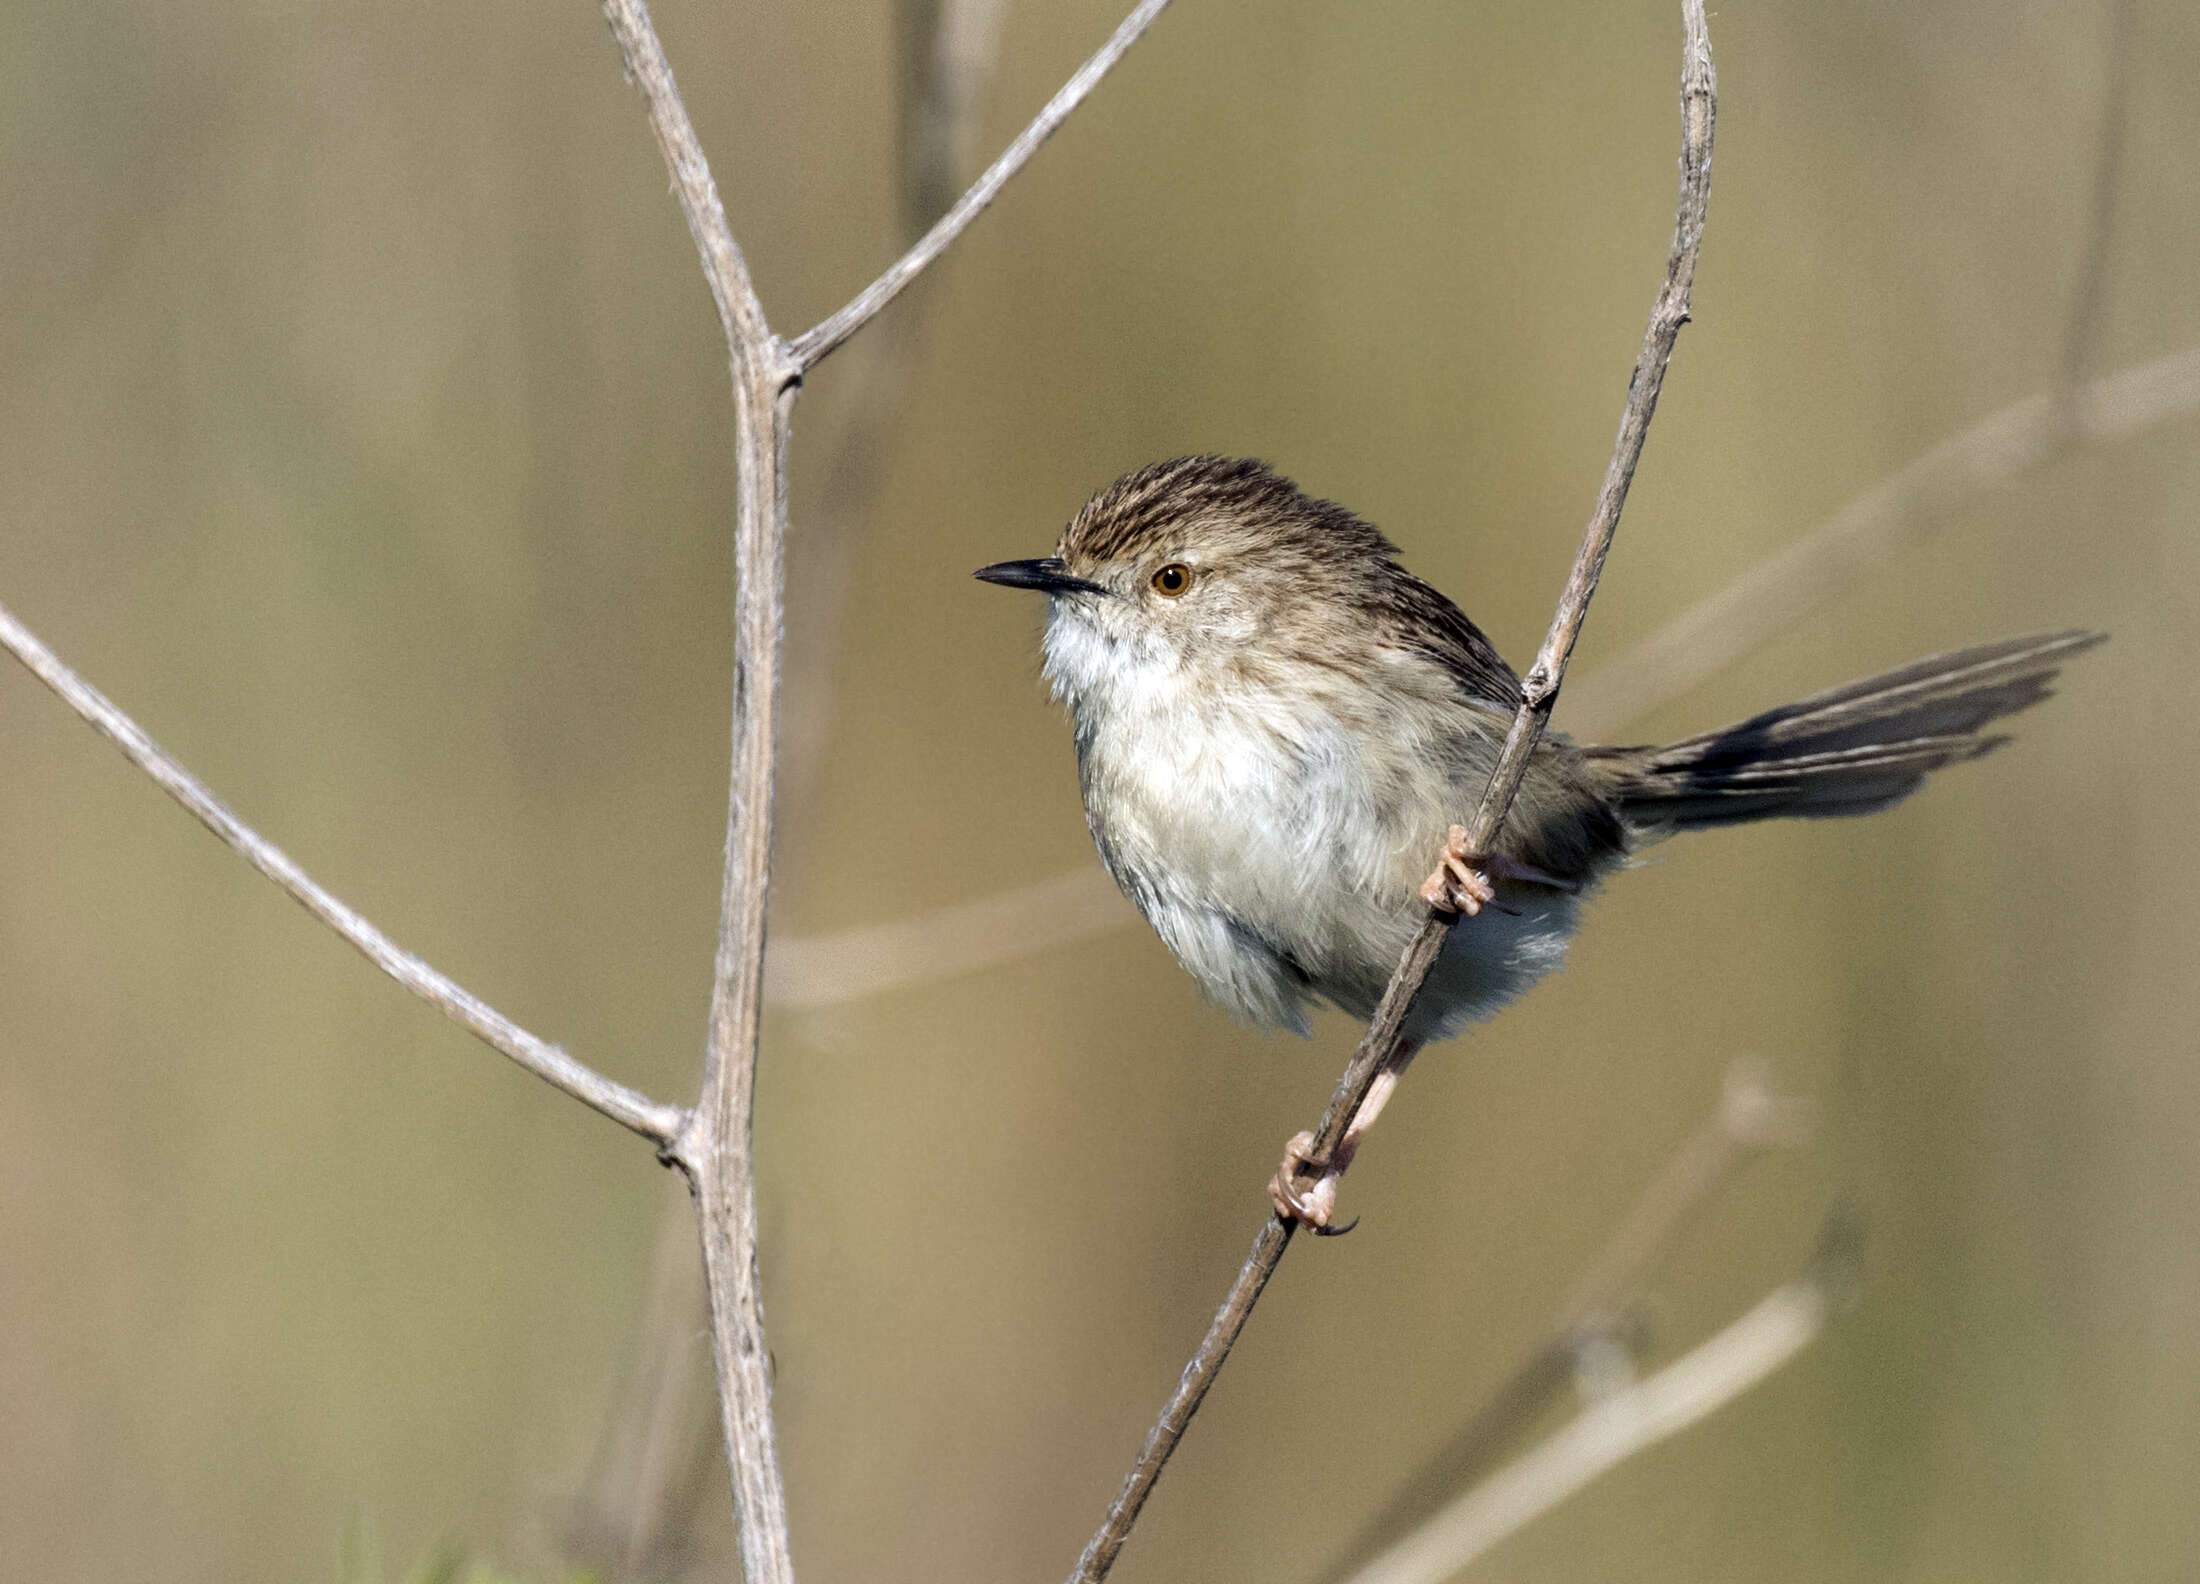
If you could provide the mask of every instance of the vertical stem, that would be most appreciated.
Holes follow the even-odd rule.
[[[700,1222],[713,1343],[745,1576],[749,1584],[792,1584],[793,1568],[771,1405],[770,1361],[762,1314],[752,1140],[770,854],[782,608],[787,439],[796,385],[772,362],[737,354],[734,360],[738,462],[733,749],[721,915],[702,1096],[695,1112],[696,1128],[673,1151],[688,1171]]]
[[[735,402],[737,467],[735,643],[732,762],[724,879],[702,1093],[687,1125],[662,1153],[685,1171],[695,1196],[707,1282],[714,1355],[746,1584],[792,1584],[791,1546],[770,1401],[770,1364],[760,1294],[752,1136],[770,850],[782,615],[787,435],[800,374],[771,331],[643,0],[602,0],[630,77],[640,90],[711,289],[728,348]]]

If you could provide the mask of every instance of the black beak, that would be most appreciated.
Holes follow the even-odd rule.
[[[980,580],[1004,586],[1036,590],[1053,595],[1073,593],[1107,593],[1101,585],[1070,575],[1061,559],[1054,557],[1002,562],[978,569],[973,575]]]

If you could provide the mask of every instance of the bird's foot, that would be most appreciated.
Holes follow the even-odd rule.
[[[1333,1163],[1324,1168],[1316,1183],[1302,1190],[1295,1179],[1311,1165],[1315,1134],[1301,1130],[1286,1143],[1284,1157],[1269,1187],[1276,1213],[1285,1220],[1302,1224],[1319,1236],[1341,1236],[1357,1226],[1357,1218],[1341,1226],[1332,1225],[1342,1167]]]
[[[1580,885],[1499,853],[1477,853],[1468,846],[1468,831],[1464,826],[1451,826],[1440,865],[1421,888],[1422,899],[1433,908],[1473,916],[1494,902],[1496,884],[1501,881],[1522,883],[1567,892],[1578,892]],[[1510,913],[1514,910],[1499,906],[1496,911]]]
[[[1499,867],[1493,856],[1474,852],[1468,845],[1468,832],[1465,826],[1451,826],[1440,864],[1421,888],[1420,895],[1427,905],[1438,910],[1475,916],[1496,897],[1492,871]]]

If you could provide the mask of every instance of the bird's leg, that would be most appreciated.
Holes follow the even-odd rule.
[[[1500,853],[1478,853],[1469,848],[1467,827],[1455,825],[1450,827],[1440,864],[1421,888],[1420,897],[1432,908],[1474,916],[1495,899],[1497,881],[1514,881],[1571,892],[1580,886]]]
[[[1357,1224],[1357,1220],[1340,1227],[1331,1227],[1340,1179],[1354,1157],[1361,1138],[1379,1115],[1420,1046],[1418,1041],[1405,1041],[1377,1073],[1329,1161],[1319,1164],[1310,1159],[1316,1135],[1302,1130],[1287,1142],[1284,1157],[1269,1187],[1278,1215],[1305,1225],[1321,1236],[1341,1235]],[[1321,1175],[1311,1187],[1301,1190],[1295,1180],[1302,1171],[1318,1164]]]

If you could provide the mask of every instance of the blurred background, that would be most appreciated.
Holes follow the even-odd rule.
[[[1356,1030],[1330,1013],[1308,1043],[1234,1027],[1093,877],[1066,728],[1036,681],[1038,609],[968,578],[979,563],[1042,553],[1085,495],[1131,465],[1196,449],[1252,452],[1376,520],[1523,665],[1541,633],[1598,481],[1672,225],[1679,23],[1670,4],[1182,3],[912,295],[811,379],[795,428],[786,778],[773,928],[806,979],[768,1019],[758,1132],[767,1290],[798,1563],[812,1580],[1049,1579],[1067,1571],[1255,1231],[1281,1140],[1318,1114]],[[1357,1234],[1295,1249],[1124,1556],[1119,1580],[1315,1579],[1549,1331],[1567,1293],[1749,1055],[1816,1111],[1811,1137],[1724,1180],[1629,1299],[1654,1364],[1702,1338],[1800,1268],[1834,1204],[1866,1228],[1854,1302],[1801,1361],[1717,1418],[1630,1463],[1482,1563],[1488,1579],[2148,1579],[2200,1574],[2200,844],[2194,827],[2200,421],[2187,412],[1954,494],[1742,659],[1607,733],[1673,737],[1942,647],[2068,624],[2114,632],[2004,751],[1879,818],[1680,839],[1597,901],[1568,970],[1474,1035],[1423,1058],[1344,1192]],[[0,18],[0,599],[339,895],[525,1025],[664,1100],[692,1096],[707,996],[726,776],[732,447],[724,349],[656,150],[592,6],[18,0]],[[526,1577],[731,1575],[682,1195],[642,1144],[479,1047],[385,981],[190,822],[18,667],[0,671],[0,1570],[26,1580],[327,1580],[362,1533],[392,1572],[446,1540]],[[2200,342],[2200,12],[2163,0],[2133,6],[2120,90],[2106,6],[1776,2],[1719,11],[1717,173],[1696,300],[1559,725],[1628,647],[1960,430],[2016,402]],[[974,8],[868,5],[667,4],[657,17],[776,328],[799,332],[882,268],[950,176],[991,155],[1119,19],[1115,0]],[[952,940],[1002,891],[1024,896],[1026,950],[869,988],[842,931],[906,920]],[[2107,226],[2095,217],[2106,126],[2121,119]]]

